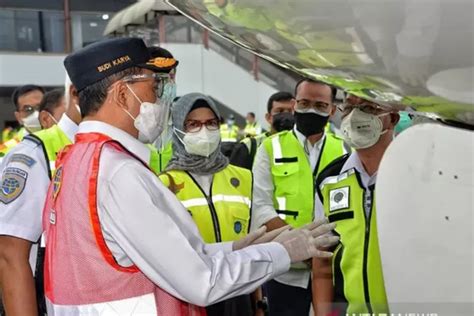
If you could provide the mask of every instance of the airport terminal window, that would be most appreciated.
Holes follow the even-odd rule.
[[[30,52],[42,52],[65,53],[65,32],[64,15],[63,11],[12,10],[6,9],[0,10],[0,50],[7,51]],[[109,18],[112,14],[104,12],[91,13],[71,12],[71,24],[73,48],[75,50],[103,38],[103,32],[108,22]]]
[[[43,11],[42,14],[44,40],[43,41],[44,51],[49,52],[54,52],[61,53],[65,51],[65,41],[64,18],[64,13],[61,11]]]
[[[106,26],[112,14],[104,12],[100,13],[93,13],[71,12],[72,23],[71,24],[72,32],[73,50],[76,50],[89,44],[104,38],[103,33]]]
[[[35,11],[11,10],[0,10],[0,50],[15,51],[35,51],[39,52],[43,51],[40,38],[40,16],[39,12]]]

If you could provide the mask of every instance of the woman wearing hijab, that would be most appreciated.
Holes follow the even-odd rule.
[[[228,159],[221,153],[220,146],[221,142],[219,126],[219,114],[213,101],[205,95],[197,93],[192,93],[182,97],[173,105],[172,112],[173,134],[173,155],[165,171],[159,176],[163,182],[177,197],[188,210],[195,222],[205,242],[210,243],[235,241],[247,235],[250,224],[252,188],[252,175],[250,171],[229,164]],[[250,296],[246,295],[224,301],[206,308],[208,316],[220,315],[253,315]]]

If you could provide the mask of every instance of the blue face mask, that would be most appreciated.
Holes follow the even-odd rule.
[[[403,111],[399,111],[400,119],[396,126],[395,127],[395,132],[397,135],[412,125],[412,121],[408,113]]]

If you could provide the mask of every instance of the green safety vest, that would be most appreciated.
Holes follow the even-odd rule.
[[[150,154],[150,159],[149,166],[154,172],[158,174],[164,171],[168,163],[172,156],[172,146],[171,142],[161,151],[159,151],[154,145],[148,144],[147,146],[149,147],[151,155]]]
[[[350,315],[364,313],[373,314],[388,313],[388,308],[377,234],[375,195],[375,186],[365,189],[359,181],[359,174],[354,168],[340,174],[340,170],[347,158],[346,157],[331,164],[321,175],[317,183],[319,187],[318,193],[324,206],[324,211],[330,222],[338,223],[335,230],[340,237],[340,245],[334,250],[333,261],[333,278],[335,293],[335,302],[347,304],[346,313]],[[365,207],[370,208],[370,212],[367,217]]]
[[[167,171],[159,176],[160,180],[174,193],[191,215],[196,224],[203,239],[207,243],[211,243],[231,241],[237,240],[245,236],[249,231],[251,211],[252,185],[252,175],[250,171],[236,166],[229,165],[224,169],[214,174],[211,189],[211,194],[209,197],[188,172],[184,171],[176,170]]]
[[[259,127],[256,121],[255,123],[251,124],[252,123],[247,123],[244,129],[244,134],[247,138],[249,136],[252,137],[257,136],[257,127]]]
[[[42,147],[44,152],[49,174],[50,180],[55,170],[55,164],[57,155],[63,148],[72,143],[72,142],[67,136],[62,129],[59,128],[58,125],[54,125],[51,127],[26,136],[24,138],[36,143]]]
[[[331,161],[343,155],[346,151],[342,140],[330,134],[326,134],[321,147],[321,154],[314,170],[311,170],[310,164],[303,148],[293,131],[284,131],[271,136],[262,143],[269,156],[271,167],[271,171],[274,187],[274,193],[273,200],[276,211],[283,220],[288,224],[294,227],[300,227],[311,222],[314,217],[314,177],[318,175]]]
[[[239,128],[235,125],[233,125],[230,129],[228,125],[229,124],[221,124],[220,129],[221,140],[224,142],[235,142],[237,141]]]

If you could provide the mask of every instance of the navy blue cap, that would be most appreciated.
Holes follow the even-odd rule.
[[[63,62],[71,81],[79,92],[86,87],[99,81],[116,73],[132,67],[140,67],[145,64],[150,60],[150,54],[142,39],[136,38],[120,38],[105,40],[91,44],[67,56]]]

